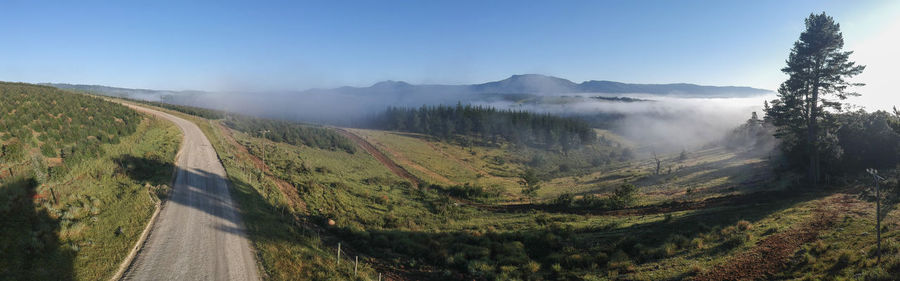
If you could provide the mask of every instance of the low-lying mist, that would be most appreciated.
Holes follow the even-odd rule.
[[[692,150],[720,140],[729,132],[749,118],[754,111],[761,112],[763,100],[773,97],[763,96],[732,98],[720,98],[672,97],[641,94],[610,95],[606,94],[583,94],[574,96],[568,95],[566,103],[532,103],[521,104],[497,102],[486,103],[491,106],[589,118],[593,115],[613,116],[604,128],[621,135],[647,152],[672,153],[683,150]],[[629,97],[640,101],[614,101],[591,98],[596,96],[611,97]]]
[[[725,134],[747,120],[753,111],[761,112],[761,104],[770,96],[761,96],[730,98],[708,98],[665,96],[642,94],[594,94],[524,95],[456,94],[438,91],[431,94],[379,93],[357,94],[304,92],[300,93],[214,93],[163,97],[163,101],[225,110],[238,113],[266,117],[340,126],[365,127],[369,120],[390,106],[403,107],[415,107],[440,104],[453,105],[458,103],[488,106],[503,109],[522,110],[591,119],[601,118],[608,121],[596,127],[617,133],[633,143],[643,152],[674,153],[684,150],[692,150],[722,139]]]

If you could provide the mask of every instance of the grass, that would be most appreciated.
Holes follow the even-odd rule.
[[[280,144],[238,133],[233,135],[235,142],[230,142],[215,121],[193,118],[211,139],[227,169],[253,241],[268,279],[338,280],[354,278],[348,257],[361,256],[363,277],[375,278],[377,272],[415,279],[490,279],[678,280],[699,276],[739,262],[779,235],[787,237],[827,214],[837,216],[832,224],[816,228],[813,240],[785,249],[790,253],[777,275],[760,277],[795,279],[840,279],[867,276],[884,280],[897,273],[898,211],[894,210],[885,222],[885,261],[882,270],[874,266],[871,202],[859,199],[847,185],[812,192],[791,186],[792,176],[775,174],[768,156],[713,149],[692,152],[683,161],[675,155],[663,157],[663,173],[655,175],[655,164],[645,160],[578,170],[572,173],[547,173],[538,200],[549,200],[562,193],[607,194],[612,188],[626,182],[638,185],[639,206],[681,201],[693,202],[730,195],[762,194],[707,207],[644,213],[602,214],[560,212],[550,209],[505,209],[507,202],[487,204],[488,208],[462,203],[434,189],[415,187],[393,174],[362,150],[351,153]],[[415,135],[355,129],[407,170],[431,183],[440,183],[443,178],[452,183],[485,186],[493,183],[504,187],[506,201],[518,200],[517,173],[526,167],[528,158],[504,147],[464,147]],[[338,241],[346,251],[339,266],[334,255]]]
[[[505,144],[501,147],[463,146],[441,141],[425,135],[370,130],[352,129],[354,133],[360,135],[393,160],[419,178],[430,183],[448,186],[469,184],[475,186],[498,188],[503,191],[505,201],[515,201],[522,200],[519,175],[527,169],[536,169],[544,179],[569,174],[578,174],[605,169],[614,165],[614,159],[607,161],[609,155],[617,153],[617,148],[601,145],[593,145],[574,150],[567,155],[523,147],[517,148]],[[551,188],[546,188],[539,192],[541,198],[546,199],[559,195],[546,192]],[[543,185],[553,184],[557,187],[567,184],[548,182]],[[595,163],[594,158],[600,159],[602,163]],[[604,138],[610,133],[603,132]]]
[[[328,236],[321,234],[320,226],[312,222],[315,219],[307,215],[301,216],[307,208],[305,202],[296,202],[289,198],[279,186],[279,178],[270,172],[263,172],[248,153],[241,147],[229,141],[219,126],[213,121],[168,110],[162,110],[196,123],[208,138],[216,150],[228,174],[233,197],[241,207],[242,216],[262,267],[264,278],[268,280],[362,280],[366,277],[372,279],[377,276],[367,259],[361,259],[358,276],[354,276],[351,260],[352,256],[345,246],[341,263],[337,262],[336,249],[336,242]],[[351,157],[363,157],[364,154],[349,154],[345,152],[329,151]],[[320,167],[337,167],[327,163],[327,152]],[[372,174],[390,176],[385,168],[385,172],[374,172]],[[276,158],[266,157],[274,162]],[[274,157],[277,153],[266,154]],[[265,141],[274,147],[274,143]],[[369,165],[377,169],[378,165]]]
[[[23,221],[3,221],[0,239],[4,255],[0,260],[0,275],[22,280],[96,280],[109,278],[133,246],[154,210],[157,195],[168,188],[172,173],[174,157],[180,141],[180,130],[169,122],[145,116],[135,133],[123,138],[119,144],[102,144],[103,156],[75,163],[65,173],[47,174],[38,169],[4,180],[0,192],[7,195],[5,202],[21,202],[11,210],[30,214],[31,219]],[[37,156],[32,159],[32,167],[43,167],[49,160]],[[21,195],[35,194],[28,199]],[[25,247],[9,246],[24,243]],[[136,161],[153,165],[142,165]]]

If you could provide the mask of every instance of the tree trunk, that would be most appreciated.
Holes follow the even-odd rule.
[[[810,156],[809,177],[814,188],[818,187],[819,171],[818,164],[819,166],[817,131],[817,120],[818,110],[817,106],[818,96],[818,83],[814,83],[812,90],[812,96],[810,100],[810,111],[807,130],[808,136],[808,144]]]

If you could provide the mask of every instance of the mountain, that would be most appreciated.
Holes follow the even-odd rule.
[[[327,89],[312,89],[300,91],[238,92],[167,91],[119,88],[93,85],[44,84],[60,88],[92,92],[96,94],[223,110],[257,116],[310,122],[347,125],[381,112],[387,107],[418,107],[424,105],[453,105],[458,103],[487,105],[500,108],[514,108],[524,110],[544,110],[569,111],[575,109],[567,107],[584,102],[625,103],[640,103],[655,100],[652,96],[688,97],[693,98],[725,98],[757,96],[770,93],[770,91],[746,87],[725,87],[688,84],[635,84],[607,81],[588,81],[580,83],[557,77],[534,74],[512,75],[503,80],[477,84],[450,85],[430,84],[412,84],[400,81],[382,81],[367,87],[342,87]],[[628,94],[643,94],[651,97],[634,99],[625,99]],[[603,95],[606,99],[591,98]]]
[[[468,87],[473,91],[479,93],[521,94],[540,94],[563,93],[569,93],[578,92],[579,85],[569,80],[556,77],[534,74],[525,74],[523,75],[514,75],[506,79],[494,82],[472,85]]]
[[[582,83],[578,85],[578,89],[582,92],[619,94],[630,93],[638,93],[658,95],[670,95],[700,97],[724,97],[747,96],[760,95],[770,93],[772,91],[748,87],[728,86],[704,86],[700,85],[683,83],[665,84],[633,84],[610,81],[602,81],[591,80]]]
[[[575,83],[569,80],[557,77],[535,74],[523,74],[512,76],[503,80],[479,84],[461,85],[415,85],[399,81],[387,81],[379,82],[369,87],[343,87],[331,89],[318,89],[303,91],[305,93],[333,93],[354,95],[359,94],[368,95],[379,94],[402,95],[491,94],[533,94],[538,95],[584,93],[633,94],[667,95],[685,97],[742,97],[767,94],[772,91],[756,88],[732,86],[708,86],[684,83],[662,84],[636,84],[608,81],[593,80],[580,83]]]
[[[577,83],[562,78],[537,74],[513,75],[503,80],[478,84],[458,85],[450,85],[428,84],[416,85],[401,81],[382,81],[367,87],[343,87],[327,89],[311,89],[292,93],[296,94],[334,94],[357,95],[383,95],[387,97],[416,96],[425,96],[495,94],[525,94],[538,95],[584,93],[633,94],[667,95],[685,97],[742,97],[767,94],[772,91],[757,88],[733,86],[708,86],[684,83],[662,84],[637,84],[600,80],[593,80]],[[167,96],[187,96],[208,94],[210,92],[194,91],[174,91],[120,88],[94,85],[43,83],[53,87],[93,92],[118,97],[158,100]]]

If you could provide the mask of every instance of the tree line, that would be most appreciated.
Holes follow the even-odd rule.
[[[166,103],[162,102],[144,101],[132,100],[133,101],[143,103],[162,108],[173,110],[192,115],[214,120],[219,119],[224,119],[226,115],[224,111],[210,109],[191,106],[179,105]]]
[[[579,119],[524,111],[496,109],[492,107],[457,104],[453,106],[440,105],[415,108],[389,107],[372,122],[374,127],[382,129],[427,134],[443,139],[451,139],[460,135],[471,137],[486,143],[497,143],[502,140],[516,144],[549,149],[557,149],[566,152],[581,145],[594,143],[598,138],[587,122]]]
[[[228,115],[225,120],[225,125],[233,129],[241,131],[256,137],[262,137],[277,142],[282,142],[294,145],[304,145],[316,148],[334,150],[342,150],[348,153],[355,153],[356,149],[356,145],[350,140],[331,129],[323,127],[298,123],[296,122],[253,117],[238,115]]]
[[[218,110],[159,102],[132,100],[132,101],[151,105],[209,119],[224,119],[223,124],[230,128],[256,137],[263,138],[276,142],[281,142],[293,145],[303,145],[319,149],[340,150],[350,153],[355,153],[356,147],[354,143],[331,129],[311,124],[303,124],[298,122],[255,117]]]

